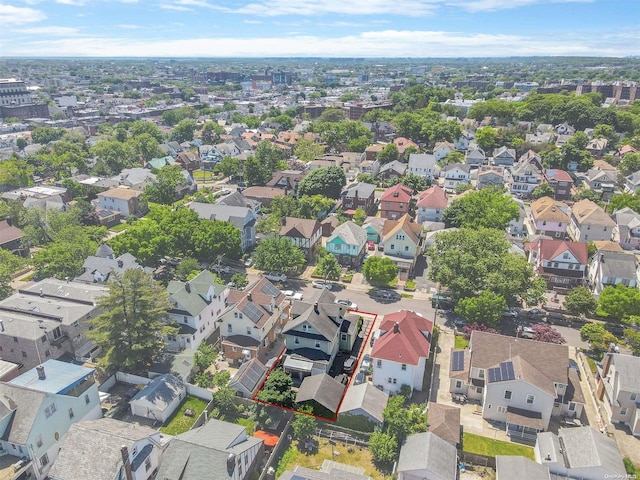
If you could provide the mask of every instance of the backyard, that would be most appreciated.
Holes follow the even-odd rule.
[[[332,460],[350,465],[356,467],[363,467],[364,473],[374,479],[390,479],[391,477],[381,472],[374,466],[371,454],[368,448],[350,445],[346,446],[340,442],[333,446],[329,444],[328,438],[314,437],[315,441],[319,441],[319,446],[317,452],[313,454],[309,454],[299,451],[294,444],[285,452],[278,465],[276,474],[276,478],[280,476],[285,470],[292,469],[297,465],[317,470],[321,467],[324,460]]]
[[[160,428],[160,431],[169,435],[177,435],[185,432],[191,429],[196,420],[205,409],[207,405],[207,401],[191,396],[187,396],[184,401],[172,416],[166,425]],[[193,415],[185,415],[185,410],[192,409]]]
[[[469,343],[470,342],[463,337],[465,336],[460,335],[456,335],[455,338],[454,348],[457,349],[464,349],[468,347]]]
[[[532,447],[504,441],[496,440],[490,438],[472,434],[463,433],[463,449],[465,452],[493,457],[496,455],[506,455],[523,456],[534,461],[534,451]]]

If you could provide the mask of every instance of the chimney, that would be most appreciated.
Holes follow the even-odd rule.
[[[316,314],[319,314],[319,309],[318,302],[315,302],[314,305],[314,310]]]
[[[43,290],[41,287],[39,290],[39,296],[42,297],[44,296],[43,291]]]
[[[123,266],[123,261],[120,259],[118,259],[117,262],[118,268],[122,268]]]
[[[609,372],[610,365],[612,357],[612,355],[610,354],[606,354],[604,359],[603,361],[602,374],[601,376],[603,379],[606,378]]]
[[[286,216],[282,216],[281,219],[281,224],[282,226],[286,226],[287,220],[286,221]]]
[[[394,323],[393,332],[394,334],[398,334],[400,332],[399,327],[399,323],[397,322]]]
[[[133,476],[130,462],[128,449],[126,445],[121,446],[121,455],[125,473],[125,476],[126,480],[133,480]]]
[[[248,301],[252,301],[252,297],[251,292],[248,292],[247,295],[247,299]]]
[[[4,330],[4,323],[2,319],[0,319],[0,331],[3,332],[4,332],[5,328]]]
[[[190,284],[189,282],[185,282],[185,289],[187,293],[191,293],[191,289]]]
[[[45,380],[46,378],[45,370],[44,366],[40,365],[36,367],[36,368],[39,380]]]

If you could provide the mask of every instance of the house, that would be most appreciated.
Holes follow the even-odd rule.
[[[593,257],[589,266],[588,275],[589,285],[595,295],[599,295],[606,286],[613,286],[621,284],[634,288],[638,287],[638,260],[634,254],[625,252],[597,251]]]
[[[281,330],[288,315],[286,308],[285,295],[279,290],[266,278],[262,278],[245,290],[231,290],[227,298],[227,306],[220,317],[222,342],[222,350],[227,360],[235,365],[239,365],[251,359],[260,357],[271,348],[276,340],[277,332]]]
[[[612,239],[617,242],[623,249],[632,250],[636,250],[640,249],[640,213],[635,212],[630,207],[625,207],[615,212],[613,216],[615,220],[616,226],[614,229]]]
[[[363,160],[360,164],[359,168],[362,173],[367,173],[371,175],[375,178],[377,177],[380,169],[380,163],[376,160]]]
[[[256,217],[259,217],[261,213],[261,207],[262,205],[260,199],[256,200],[251,198],[249,198],[239,191],[236,191],[222,198],[215,203],[219,205],[239,207],[243,207],[251,209],[254,213]]]
[[[408,165],[397,160],[393,161],[380,166],[377,177],[384,180],[389,180],[389,179],[402,177],[406,174]]]
[[[286,349],[286,357],[283,365],[285,372],[292,375],[296,378],[302,379],[306,376],[329,372],[338,351],[351,352],[357,336],[357,330],[358,316],[347,312],[347,308],[343,305],[335,303],[335,295],[326,289],[322,289],[314,302],[294,301],[291,306],[290,319],[283,329]]]
[[[626,478],[627,474],[615,440],[610,438],[589,426],[574,428],[561,428],[557,435],[551,432],[545,432],[538,435],[534,450],[536,462],[548,467],[551,474],[559,477],[580,480],[600,480],[606,478]]]
[[[244,398],[253,398],[258,392],[267,376],[269,369],[256,358],[254,358],[246,362],[242,363],[231,379],[228,386],[236,390],[237,394]]]
[[[545,169],[543,174],[545,182],[549,184],[554,190],[554,199],[563,201],[566,200],[570,200],[572,195],[573,181],[572,177],[566,171],[558,169]]]
[[[286,195],[285,191],[279,188],[263,186],[252,186],[243,189],[242,193],[245,198],[253,202],[259,203],[261,207],[270,208],[274,200],[279,197]]]
[[[293,245],[302,250],[305,254],[307,261],[311,261],[314,257],[318,246],[321,246],[322,230],[320,222],[314,219],[306,219],[290,217],[283,217],[281,221],[281,228],[279,234],[280,238],[285,238],[290,241]]]
[[[397,468],[398,480],[456,480],[458,468],[457,451],[455,447],[431,432],[425,432],[408,436],[401,448]]]
[[[345,385],[335,378],[325,373],[315,375],[307,376],[302,380],[296,396],[296,403],[310,406],[314,414],[327,418],[333,418],[338,411],[345,389]]]
[[[471,168],[469,164],[457,164],[449,164],[442,169],[440,173],[440,178],[444,178],[444,189],[448,192],[455,192],[456,188],[459,184],[469,184]]]
[[[477,188],[480,189],[490,185],[498,186],[502,188],[504,185],[505,167],[501,166],[492,166],[482,165],[478,168],[477,177]]]
[[[414,142],[410,139],[403,137],[396,137],[393,141],[397,148],[400,155],[403,155],[406,150],[410,147],[413,147],[417,152],[419,149],[419,145]]]
[[[563,239],[566,234],[570,219],[569,214],[569,208],[564,202],[557,201],[545,196],[538,199],[531,203],[530,213],[531,211],[530,224],[534,230],[532,233]]]
[[[21,241],[24,235],[20,229],[10,224],[8,220],[2,220],[0,223],[0,248],[7,250],[15,254],[20,255],[26,253],[21,244]]]
[[[617,149],[616,153],[614,155],[616,158],[621,159],[625,156],[630,153],[637,153],[638,151],[637,149],[632,146],[627,144],[628,145],[624,145]]]
[[[347,478],[350,480],[372,480],[372,478],[364,474],[364,468],[345,464],[330,460],[324,460],[322,465],[319,470],[314,470],[306,467],[296,466],[291,470],[286,470],[277,480],[331,480]]]
[[[496,480],[510,480],[516,478],[520,480],[551,480],[548,466],[542,465],[522,456],[508,455],[496,455],[495,459],[496,463]]]
[[[482,417],[487,420],[505,424],[507,435],[526,441],[535,439],[537,433],[548,429],[551,416],[581,418],[585,401],[576,371],[569,366],[569,352],[567,346],[477,331],[472,331],[468,350],[452,350],[450,370],[452,374],[450,382],[450,393],[463,393],[482,405]]]
[[[438,162],[448,156],[452,152],[456,150],[455,144],[448,142],[444,142],[437,142],[434,147],[433,152],[433,156],[436,162]]]
[[[55,360],[49,360],[33,369],[29,370],[7,383],[0,382],[0,444],[4,453],[32,462],[35,478],[39,479],[46,478],[48,472],[58,455],[61,443],[72,425],[83,420],[95,420],[102,415],[98,390],[94,377],[94,369]]]
[[[529,133],[525,134],[525,142],[535,146],[540,146],[547,145],[553,143],[554,138],[554,134],[550,132],[541,133],[537,132],[533,134]]]
[[[583,199],[574,204],[571,211],[570,222],[566,233],[575,241],[581,241],[610,240],[616,224],[602,208],[592,201],[588,199]]]
[[[140,216],[147,212],[147,205],[142,198],[143,192],[138,190],[126,188],[116,187],[97,194],[97,204],[96,208],[109,210],[119,212],[121,216],[125,217],[132,216]]]
[[[345,211],[352,211],[354,212],[359,208],[363,209],[368,215],[375,213],[375,190],[376,186],[368,183],[357,182],[350,185],[341,193],[342,201],[342,206]]]
[[[196,170],[200,169],[200,157],[197,151],[185,151],[178,153],[176,159],[176,163],[180,164],[183,169],[191,173],[192,173]]]
[[[392,259],[398,268],[398,277],[402,280],[407,280],[412,276],[417,258],[423,252],[422,226],[414,221],[407,213],[397,220],[387,220],[382,231],[382,240],[384,255]]]
[[[93,361],[100,352],[100,348],[84,336],[89,327],[87,320],[101,313],[97,303],[100,298],[108,293],[108,288],[103,285],[77,283],[54,279],[46,279],[19,289],[12,295],[0,301],[0,346],[3,360],[22,364],[26,370],[32,368],[42,363],[43,359],[57,359],[70,356],[79,361]]]
[[[152,170],[159,170],[164,167],[169,166],[175,165],[177,163],[172,156],[164,156],[166,157],[153,158],[145,164],[145,168]]]
[[[455,139],[453,142],[456,150],[460,151],[464,151],[468,149],[471,141],[474,139],[473,133],[464,130],[459,138]]]
[[[148,169],[137,167],[127,169],[123,169],[120,174],[101,182],[97,182],[96,186],[101,187],[104,182],[110,189],[113,186],[120,186],[140,191],[144,191],[146,187],[156,179],[156,175]]]
[[[414,174],[429,179],[436,178],[439,174],[440,168],[437,164],[437,160],[433,154],[423,154],[413,153],[409,155],[408,163],[407,174]]]
[[[370,161],[378,160],[377,159],[378,154],[383,150],[386,145],[386,144],[381,143],[377,143],[367,147],[364,152],[365,160]]]
[[[255,246],[256,240],[256,227],[257,217],[253,209],[245,207],[230,206],[219,204],[211,204],[196,202],[192,202],[188,207],[197,213],[199,218],[203,219],[225,221],[231,222],[239,231],[242,249],[243,252]]]
[[[624,189],[625,193],[634,194],[640,191],[640,171],[637,171],[628,176],[624,178],[625,182],[624,185]]]
[[[187,386],[182,380],[171,374],[164,374],[153,379],[146,385],[131,399],[130,404],[131,414],[154,420],[161,424],[168,420],[181,403],[186,396]]]
[[[494,155],[492,159],[492,164],[498,166],[512,166],[516,161],[516,153],[515,149],[511,149],[506,147],[507,146],[503,146],[494,151]]]
[[[166,339],[170,348],[181,350],[185,348],[197,349],[201,343],[210,338],[218,329],[217,321],[225,308],[225,303],[230,291],[228,287],[217,283],[215,275],[205,269],[190,280],[185,282],[173,280],[167,285],[167,291],[171,307],[167,313],[169,317],[179,328],[176,336]]]
[[[486,163],[487,159],[486,155],[483,149],[482,149],[476,145],[470,145],[465,155],[465,165],[480,165]]]
[[[382,233],[385,224],[387,220],[383,218],[379,217],[367,217],[364,224],[362,226],[365,230],[367,234],[367,242],[372,241],[376,244],[380,244],[382,237]]]
[[[428,409],[428,430],[457,448],[461,440],[460,408],[439,403],[433,402],[429,402]]]
[[[562,240],[555,240],[542,238],[535,242],[525,244],[525,250],[528,254],[528,261],[534,265],[534,272],[546,281],[549,288],[568,289],[583,285],[587,278],[588,248],[586,242],[574,242]]]
[[[430,352],[433,328],[433,321],[427,319],[415,312],[404,310],[384,315],[380,328],[378,337],[374,344],[371,354],[373,369],[373,384],[387,393],[392,394],[398,393],[403,385],[407,385],[415,390],[422,391],[425,368]]]
[[[370,424],[372,430],[377,426],[381,426],[383,422],[383,412],[386,407],[389,397],[387,393],[374,387],[371,383],[366,382],[358,385],[352,384],[349,387],[340,406],[339,413],[338,422],[349,423],[349,418],[354,417],[361,417]]]
[[[442,221],[442,215],[444,211],[448,206],[449,199],[446,191],[437,185],[434,185],[420,194],[416,203],[417,216],[416,220],[419,225],[425,222],[438,222]]]
[[[118,257],[114,258],[114,252],[104,241],[98,248],[96,255],[87,257],[83,265],[84,272],[73,280],[74,282],[87,283],[106,283],[113,272],[121,276],[126,270],[133,269],[143,270],[147,273],[151,273],[153,269],[138,264],[136,257],[128,253],[124,253]]]
[[[355,266],[360,265],[364,256],[367,239],[367,232],[361,227],[349,220],[335,228],[332,235],[326,240],[326,251],[336,256],[340,265]]]
[[[291,192],[296,193],[299,182],[306,176],[306,172],[297,170],[285,170],[283,171],[277,171],[273,173],[271,179],[266,186],[280,189],[287,193]]]
[[[595,138],[590,140],[585,149],[590,153],[596,158],[602,158],[606,153],[608,145],[608,140],[604,138]]]
[[[616,192],[617,180],[617,170],[605,170],[598,168],[593,168],[584,173],[577,173],[575,177],[580,181],[582,186],[598,194],[603,201],[608,203]]]
[[[158,469],[164,451],[168,445],[171,437],[166,436],[156,430],[133,423],[129,423],[109,418],[102,418],[97,420],[85,421],[73,424],[62,441],[59,455],[49,473],[49,480],[117,479],[126,477],[127,469],[131,470],[131,480],[145,480]],[[127,459],[128,466],[124,464],[123,457]]]
[[[380,216],[384,218],[395,220],[410,212],[412,197],[412,190],[409,188],[401,184],[397,184],[384,191],[380,199]]]
[[[640,367],[640,357],[615,353],[608,353],[602,363],[602,369],[598,371],[597,382],[597,395],[604,405],[608,419],[611,423],[626,424],[633,436],[640,437],[640,378],[638,374]]]
[[[264,455],[264,440],[246,434],[246,427],[213,419],[209,419],[203,426],[195,428],[174,437],[166,450],[156,478],[161,479],[202,480],[244,480],[252,477]]]
[[[522,159],[522,157],[511,169],[507,171],[507,187],[513,195],[519,195],[527,198],[542,181],[543,177],[539,164],[536,160],[529,158]]]

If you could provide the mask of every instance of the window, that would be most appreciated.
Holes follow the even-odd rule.
[[[504,398],[505,399],[510,400],[512,397],[512,391],[506,390],[505,389]]]
[[[462,382],[459,380],[457,380],[455,384],[455,388],[458,389],[460,389],[462,386]]]
[[[567,259],[569,258],[569,254],[566,252],[564,253],[563,254],[563,259]]]
[[[478,394],[482,394],[483,392],[483,387],[476,387],[476,393]]]
[[[570,411],[574,411],[576,406],[576,404],[572,402],[570,403],[569,404],[568,410]]]
[[[479,369],[478,376],[480,379],[484,379],[485,377],[485,373],[484,369]]]
[[[397,379],[395,378],[393,378],[393,382],[391,383],[396,384],[397,383]]]
[[[230,324],[227,324],[227,332],[230,333],[232,332],[232,324],[228,323]]]
[[[404,249],[405,252],[409,252],[409,246],[405,246]]]
[[[145,460],[145,471],[149,471],[151,468],[151,461],[149,455]]]
[[[530,394],[528,394],[526,398],[526,403],[529,404],[533,404],[535,400],[535,396]]]
[[[497,408],[497,412],[500,413],[506,413],[507,411],[507,407],[505,406],[498,406]]]
[[[71,419],[75,418],[73,417],[75,416],[72,408],[69,408],[68,414],[69,412],[69,418]]]
[[[630,401],[635,402],[637,397],[637,394],[636,393],[632,393],[630,396]]]
[[[48,418],[52,415],[57,411],[55,404],[54,403],[49,406],[45,408],[44,413],[45,411],[46,418]]]
[[[396,237],[397,240],[405,240],[405,235],[397,234]]]
[[[42,446],[43,442],[42,441],[42,437],[40,434],[36,439],[36,444],[38,448]]]
[[[247,331],[247,335],[251,335],[251,329],[249,327],[245,330]]]
[[[407,366],[406,364],[402,364],[401,367],[402,370],[405,371],[407,370]]]
[[[315,348],[320,348],[320,341],[316,340],[315,343]]]
[[[43,335],[41,338],[41,342],[44,343],[46,343],[47,339],[46,335]]]
[[[299,339],[298,337],[294,337],[294,342],[295,344],[299,344]]]
[[[236,352],[237,350],[237,348],[236,347],[232,347],[232,352]]]
[[[377,364],[376,362],[377,368],[381,368],[382,366],[382,362],[381,360],[377,360]]]
[[[90,403],[90,398],[88,394],[86,394],[85,397],[85,403],[88,404]]]
[[[46,453],[40,457],[40,463],[41,467],[48,465],[49,461],[48,456]]]
[[[22,351],[21,354],[22,352],[22,357],[25,358],[27,358],[27,354],[26,351]]]
[[[19,337],[13,336],[13,341],[17,343],[19,341],[18,338]]]
[[[620,416],[626,416],[627,414],[627,407],[621,407],[620,412]]]
[[[187,323],[187,316],[183,316],[183,323]]]
[[[395,250],[395,244],[391,244],[390,246],[390,250]]]

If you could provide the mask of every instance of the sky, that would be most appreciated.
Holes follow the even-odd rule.
[[[619,56],[640,55],[640,0],[0,0],[0,57],[368,57],[423,57],[582,56]]]

